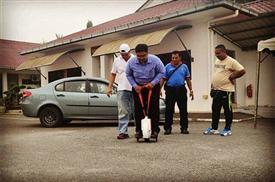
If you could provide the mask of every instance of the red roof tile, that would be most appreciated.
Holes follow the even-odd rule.
[[[6,40],[0,39],[0,68],[3,68],[14,69],[19,65],[26,60],[26,58],[20,55],[20,51],[21,51],[25,49],[29,49],[36,46],[36,47],[40,44],[26,42],[22,42],[16,41]]]
[[[257,1],[253,1],[248,3],[243,4],[244,7],[248,9],[252,10],[260,14],[265,13],[274,12],[275,10],[275,0],[255,0]]]
[[[112,20],[87,29],[74,33],[52,41],[45,44],[51,44],[45,47],[52,47],[52,45],[61,44],[70,40],[93,35],[98,33],[102,33],[115,28],[116,27],[124,26],[128,24],[131,24],[145,20],[170,14],[179,11],[187,9],[204,4],[213,3],[213,0],[177,0],[168,2],[139,11],[122,17],[117,19]],[[274,0],[258,1],[242,5],[247,8],[251,8],[257,12],[261,12],[274,11],[273,4]],[[258,8],[262,6],[262,9]],[[33,51],[26,52],[29,53]]]
[[[121,26],[141,21],[152,18],[162,16],[160,15],[165,15],[181,10],[188,9],[197,5],[209,2],[209,0],[194,0],[190,1],[182,0],[176,0],[178,1],[174,1],[167,3],[166,3],[149,8],[127,15],[117,19],[112,20],[84,30],[68,35],[50,42],[48,43],[57,43],[61,42],[68,41],[75,38],[82,37],[106,31],[112,29],[112,28]]]

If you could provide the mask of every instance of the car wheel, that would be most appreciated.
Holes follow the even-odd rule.
[[[41,124],[44,127],[50,128],[52,127],[56,127],[60,125],[61,124],[62,116],[59,110],[55,107],[46,107],[44,108],[43,108],[39,115]]]

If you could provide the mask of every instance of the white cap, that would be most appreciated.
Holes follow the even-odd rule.
[[[130,48],[128,44],[121,44],[120,48],[119,49],[120,53],[128,53],[130,50]]]

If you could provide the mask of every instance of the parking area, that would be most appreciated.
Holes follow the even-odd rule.
[[[213,136],[203,136],[202,131],[209,126],[210,122],[190,122],[190,135],[185,135],[180,134],[179,124],[174,124],[173,134],[168,136],[163,135],[163,127],[157,143],[137,143],[134,137],[134,126],[130,126],[130,138],[125,140],[116,140],[116,124],[102,124],[87,122],[80,122],[57,128],[42,128],[38,120],[21,117],[0,117],[0,152],[1,158],[0,181],[270,181],[274,180],[274,168],[275,164],[274,143],[274,122],[270,119],[261,119],[258,123],[258,129],[253,129],[253,121],[246,121],[233,124],[233,135],[229,137]],[[221,123],[220,128],[225,124]]]

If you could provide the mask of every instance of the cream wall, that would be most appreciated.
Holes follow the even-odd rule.
[[[193,101],[188,100],[188,112],[209,112],[211,109],[211,104],[212,100],[209,96],[210,86],[210,78],[211,66],[208,65],[212,64],[208,58],[208,30],[206,21],[200,23],[194,24],[192,28],[187,29],[179,31],[178,33],[188,49],[191,50],[191,54],[194,59],[191,66],[192,72],[192,81],[194,93],[195,97]],[[150,52],[156,54],[165,53],[170,52],[174,50],[184,50],[184,48],[179,40],[173,32],[164,37],[166,38],[161,42],[161,44],[150,48]]]
[[[178,32],[181,38],[191,52],[194,62],[192,62],[192,80],[195,97],[194,101],[188,100],[188,112],[210,112],[211,108],[212,100],[209,95],[213,66],[215,57],[214,54],[214,49],[217,44],[224,44],[227,48],[227,49],[235,51],[236,58],[245,68],[247,72],[243,77],[237,80],[236,85],[236,96],[237,106],[245,106],[254,105],[255,93],[256,71],[256,65],[257,55],[256,51],[243,51],[238,47],[208,29],[208,23],[206,22],[197,22],[192,25],[193,27],[188,29],[182,30]],[[114,55],[106,55],[98,57],[92,57],[90,51],[90,47],[86,47],[84,51],[74,53],[70,54],[86,73],[87,76],[98,76],[108,79],[114,58]],[[272,93],[275,91],[274,85],[275,76],[274,72],[275,66],[274,58],[269,58],[262,63],[261,68],[260,92],[259,103],[260,105],[275,106],[275,99]],[[171,32],[163,40],[160,45],[153,46],[149,48],[149,53],[156,54],[167,53],[176,50],[185,50],[176,36],[175,33]],[[49,71],[71,68],[76,66],[67,56],[63,56],[54,63],[53,65],[41,68],[41,72],[47,77]],[[249,99],[246,95],[246,86],[252,83],[253,91],[253,97]],[[41,77],[41,86],[48,84],[48,81]]]
[[[246,74],[242,77],[238,79],[236,83],[237,105],[240,106],[248,106],[255,105],[255,99],[256,77],[256,63],[258,59],[258,55],[256,50],[247,51],[243,51],[238,47],[216,34],[214,38],[215,45],[220,44],[224,44],[227,49],[234,50],[236,54],[236,59],[244,66],[246,70]],[[275,62],[274,57],[269,56],[261,65],[260,87],[259,96],[259,106],[275,106],[274,98],[275,82],[274,84],[275,73],[274,75],[275,67]],[[246,94],[246,87],[250,84],[252,84],[253,92],[253,98],[248,98]]]
[[[90,51],[90,48],[86,47],[84,51],[82,51],[69,54],[82,69],[86,74],[86,76],[94,76],[93,73],[93,62]],[[54,62],[54,64],[48,66],[42,67],[41,68],[41,73],[47,77],[47,79],[44,79],[41,75],[41,86],[44,86],[48,84],[48,72],[58,70],[64,69],[77,67],[71,59],[66,55],[64,55]],[[82,76],[84,76],[83,74],[82,72]]]
[[[91,77],[97,77],[108,78],[110,73],[112,64],[114,59],[114,55],[109,55],[93,57],[91,56],[90,47],[86,47],[84,51],[77,52],[70,54],[70,55],[86,74],[86,76]],[[41,67],[41,73],[47,77],[47,79],[44,79],[41,75],[41,86],[44,86],[48,84],[48,72],[58,70],[77,67],[76,66],[70,58],[66,55],[65,55],[56,60],[53,64],[49,66]],[[83,74],[82,72],[82,76],[84,76]]]

